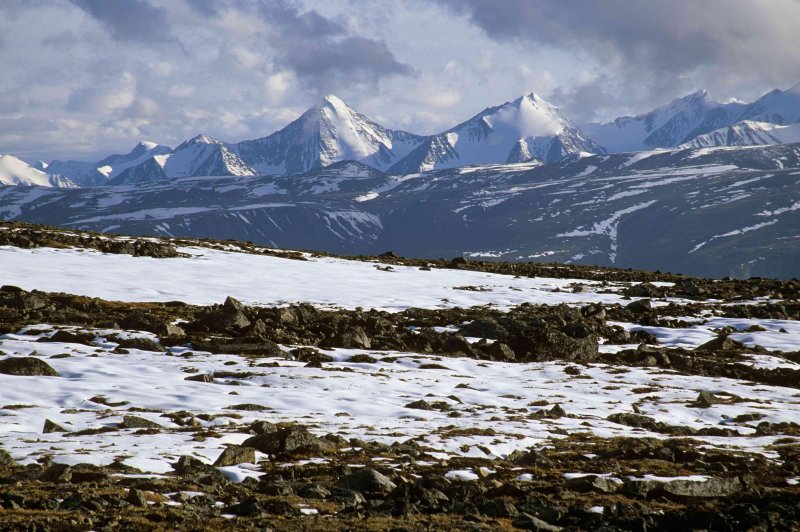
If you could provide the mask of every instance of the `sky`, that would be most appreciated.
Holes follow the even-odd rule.
[[[489,107],[534,91],[558,106],[576,124],[640,113],[702,88],[723,102],[733,97],[749,101],[775,88],[785,89],[800,82],[800,23],[800,0],[647,0],[329,0],[1,0],[0,5],[0,153],[11,153],[30,161],[72,158],[92,161],[114,152],[127,152],[141,139],[173,146],[200,133],[232,142],[265,136],[281,128],[328,94],[334,94],[381,125],[422,134],[438,133]]]

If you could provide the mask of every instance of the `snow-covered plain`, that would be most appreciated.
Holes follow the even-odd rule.
[[[130,349],[128,355],[111,354],[114,342],[101,340],[96,347],[77,344],[35,342],[41,336],[54,332],[48,326],[37,326],[33,334],[0,336],[0,351],[7,356],[41,356],[60,373],[60,377],[27,377],[0,375],[0,444],[16,458],[27,463],[49,454],[55,462],[108,464],[116,459],[147,472],[163,474],[180,455],[191,454],[212,462],[228,443],[240,443],[248,437],[246,425],[257,420],[303,422],[319,434],[330,433],[388,443],[419,436],[443,458],[453,456],[499,457],[570,434],[591,433],[599,437],[632,436],[664,437],[643,429],[633,429],[604,419],[612,413],[632,413],[634,402],[643,414],[665,423],[695,428],[726,427],[740,431],[739,437],[698,437],[708,445],[771,453],[768,447],[778,436],[755,436],[754,423],[733,422],[734,417],[748,413],[764,414],[760,421],[800,422],[800,398],[794,389],[744,383],[728,379],[689,376],[647,368],[630,368],[623,372],[613,366],[593,364],[580,368],[581,380],[564,371],[568,363],[555,362],[524,365],[393,352],[378,353],[343,349],[327,351],[335,360],[323,370],[280,358],[249,360],[241,356],[203,353],[176,346],[167,354]],[[46,418],[72,431],[102,427],[116,427],[127,413],[141,416],[167,427],[156,434],[136,435],[136,429],[122,429],[93,435],[41,434]],[[201,424],[214,427],[222,436],[199,442],[161,414],[181,411],[218,416]],[[739,396],[744,401],[701,409],[690,405],[702,390]],[[191,374],[216,372],[254,372],[251,376],[217,378],[212,384],[184,380]],[[421,411],[405,406],[420,399],[447,402],[451,411]],[[531,419],[529,415],[559,403],[570,416],[557,419]],[[246,466],[227,468],[225,473],[236,479],[259,474]],[[351,356],[366,353],[379,360],[375,363],[348,363]],[[232,410],[236,404],[264,405],[263,412]],[[472,435],[464,430],[494,428],[494,434]],[[121,406],[108,407],[89,400],[98,396]],[[422,365],[434,362],[443,367],[429,370]],[[261,365],[278,361],[278,368]],[[52,358],[67,353],[69,358]]]
[[[157,259],[105,253],[88,250],[45,248],[28,249],[0,246],[0,284],[16,285],[26,289],[71,293],[119,301],[175,301],[205,305],[222,302],[228,294],[249,305],[276,305],[305,302],[321,306],[349,308],[363,307],[397,311],[410,307],[429,308],[465,307],[483,305],[505,308],[523,303],[542,304],[623,303],[622,295],[614,293],[599,293],[600,283],[584,280],[585,291],[573,294],[569,286],[574,280],[540,278],[515,278],[511,276],[451,269],[435,269],[423,271],[416,267],[393,266],[391,271],[378,270],[380,264],[331,258],[312,258],[302,261],[263,255],[225,252],[206,248],[182,248],[178,251],[190,254],[189,258]],[[482,290],[469,290],[464,287],[478,287]]]
[[[397,352],[380,352],[339,349],[326,352],[335,359],[320,369],[282,358],[262,359],[192,351],[189,346],[173,347],[167,354],[132,349],[126,354],[115,354],[111,336],[121,331],[96,331],[96,346],[35,341],[54,332],[51,326],[40,324],[27,331],[0,336],[0,356],[39,356],[58,370],[60,377],[0,376],[0,446],[25,463],[51,456],[55,462],[107,464],[117,460],[151,474],[165,473],[180,455],[191,454],[212,462],[229,443],[240,443],[248,437],[248,424],[258,419],[304,423],[318,434],[330,433],[390,443],[418,437],[441,459],[449,456],[500,457],[573,434],[589,433],[598,437],[665,436],[608,421],[609,414],[639,412],[659,422],[697,429],[723,427],[738,430],[739,436],[696,436],[707,445],[774,454],[770,446],[779,436],[756,436],[753,422],[734,421],[741,414],[762,414],[758,422],[800,422],[800,397],[796,390],[719,378],[683,375],[661,369],[588,364],[577,368],[563,362],[515,364]],[[394,266],[387,272],[382,264],[308,255],[305,261],[200,247],[179,248],[189,257],[162,259],[102,253],[90,249],[20,248],[1,246],[0,251],[0,282],[31,290],[60,291],[118,301],[181,301],[198,304],[220,303],[229,295],[254,306],[308,302],[321,307],[376,308],[397,311],[410,307],[444,308],[486,305],[505,310],[521,303],[553,304],[630,303],[620,292],[623,286],[570,279],[525,278],[461,270]],[[791,321],[729,319],[710,316],[686,319],[695,324],[683,329],[649,328],[665,346],[694,347],[715,337],[714,329],[734,327],[733,337],[745,343],[789,352],[800,346],[800,326]],[[199,441],[163,415],[180,411],[206,418],[198,421],[221,435]],[[152,435],[117,427],[128,413],[144,417],[165,427]],[[693,403],[700,391],[740,397],[736,402],[698,409]],[[764,368],[794,368],[798,365],[775,355],[752,355],[747,363]],[[235,481],[260,474],[252,465],[222,468]],[[406,405],[422,399],[447,403],[446,411],[413,409]],[[554,419],[530,417],[559,403],[568,415]],[[229,372],[209,383],[184,380],[188,375]],[[70,433],[41,433],[46,419],[64,426]],[[348,362],[355,354],[369,354],[376,363]],[[113,431],[75,436],[78,430],[111,427]],[[230,408],[240,404],[264,405],[263,412]],[[110,407],[95,401],[98,395],[119,406]],[[600,349],[609,352],[627,346],[608,346]],[[575,282],[584,290],[572,293]]]

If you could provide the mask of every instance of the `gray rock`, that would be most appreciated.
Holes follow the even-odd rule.
[[[16,463],[13,458],[8,452],[3,449],[0,449],[0,468],[13,467]]]
[[[640,481],[629,481],[625,483],[624,490],[626,494],[633,496],[644,497],[663,496],[680,499],[687,498],[715,498],[732,496],[742,491],[745,487],[737,476],[732,478],[711,478],[704,481],[696,481],[684,479],[679,479],[667,481],[648,480]]]
[[[367,349],[371,348],[371,341],[364,330],[360,327],[356,326],[347,329],[339,335],[336,339],[337,344],[345,348],[350,348]]]
[[[487,352],[490,360],[497,361],[513,361],[517,358],[514,352],[507,344],[500,342],[495,342],[487,347]]]
[[[349,475],[340,478],[337,484],[338,487],[364,493],[377,494],[387,494],[396,488],[396,484],[384,475],[373,469],[367,468],[363,468]]]
[[[189,381],[193,381],[207,383],[213,383],[214,381],[213,376],[206,374],[199,374],[195,375],[189,376],[183,380]]]
[[[298,494],[302,497],[308,499],[328,499],[331,495],[331,491],[324,487],[318,484],[309,484],[300,489]]]
[[[583,477],[571,478],[566,481],[566,487],[571,490],[584,492],[595,491],[605,493],[616,493],[622,486],[622,484],[606,477],[594,475],[588,475]]]
[[[125,499],[125,501],[132,505],[136,507],[145,508],[149,506],[146,498],[144,492],[135,488],[130,488]]]
[[[562,528],[551,524],[527,513],[522,513],[513,519],[512,524],[515,528],[540,532],[557,532],[562,530]]]
[[[67,429],[47,418],[44,423],[42,433],[54,433],[58,432],[62,433],[69,432]]]
[[[63,464],[53,464],[45,470],[40,477],[39,480],[43,482],[65,483],[70,481],[72,477],[72,469],[69,465]]]
[[[224,308],[236,311],[241,311],[244,309],[244,305],[239,301],[231,296],[227,296],[227,297],[223,304]]]
[[[123,421],[120,426],[121,428],[132,429],[136,428],[139,429],[160,429],[165,427],[157,423],[141,417],[132,415],[126,415],[123,417]]]
[[[220,471],[211,465],[205,463],[191,456],[185,455],[180,457],[173,467],[178,474],[187,477],[193,477],[199,479],[203,483],[207,484],[224,481],[225,477]]]
[[[214,466],[219,467],[231,466],[243,463],[255,463],[256,461],[255,449],[251,447],[244,447],[242,446],[232,445],[227,447],[226,447],[214,463]]]
[[[36,357],[10,357],[0,362],[0,373],[9,375],[24,376],[59,376],[58,372],[46,362]]]
[[[251,447],[264,453],[274,456],[286,456],[290,457],[304,455],[325,453],[333,450],[334,445],[310,433],[305,427],[297,425],[280,428],[276,431],[257,435],[243,441],[242,446]]]
[[[652,309],[652,305],[650,299],[643,299],[632,302],[624,307],[626,308],[635,314],[640,314],[648,312]]]
[[[265,421],[261,420],[253,423],[250,428],[256,434],[260,435],[265,434],[274,433],[278,431],[278,426],[272,423]]]
[[[708,408],[712,406],[721,402],[715,395],[708,391],[704,390],[699,393],[699,394],[694,404],[701,408]]]

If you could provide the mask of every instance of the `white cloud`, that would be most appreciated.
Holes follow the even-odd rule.
[[[796,22],[800,4],[793,0],[775,0],[767,5],[732,0],[724,13],[712,16],[690,1],[655,2],[653,8],[667,24],[641,17],[641,6],[616,18],[602,11],[589,16],[556,2],[561,11],[543,21],[540,11],[549,1],[509,0],[503,3],[466,0],[450,10],[445,0],[373,1],[366,10],[363,2],[324,2],[320,0],[190,0],[134,0],[145,7],[142,12],[115,8],[131,1],[43,0],[33,3],[0,4],[0,70],[5,74],[0,89],[0,150],[35,158],[93,157],[130,148],[141,136],[172,146],[200,132],[228,140],[260,137],[284,126],[326,92],[334,92],[357,109],[389,127],[425,134],[442,131],[484,109],[532,91],[557,100],[567,114],[580,117],[599,113],[606,117],[643,110],[697,88],[707,88],[721,97],[751,99],[775,87],[786,88],[800,80],[800,58],[793,43],[800,39]],[[153,18],[150,28],[138,27],[142,13]],[[652,75],[664,66],[669,76]],[[693,50],[700,42],[716,47]],[[670,39],[677,39],[679,47],[669,48]],[[611,0],[616,6],[629,0]]]

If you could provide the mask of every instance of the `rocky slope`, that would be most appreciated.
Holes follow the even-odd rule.
[[[401,527],[411,530],[697,529],[792,528],[800,516],[800,422],[797,393],[800,386],[800,283],[763,279],[719,282],[657,273],[571,266],[402,259],[391,255],[353,260],[268,249],[240,242],[140,239],[9,223],[0,226],[0,260],[13,267],[0,274],[0,416],[0,528],[140,530],[169,527],[298,530],[379,530]],[[60,255],[59,268],[46,277],[38,273]],[[340,273],[350,278],[345,290],[334,290]],[[206,268],[206,276],[191,275],[189,268]],[[483,299],[496,305],[469,306]],[[228,275],[210,275],[217,266]]]

